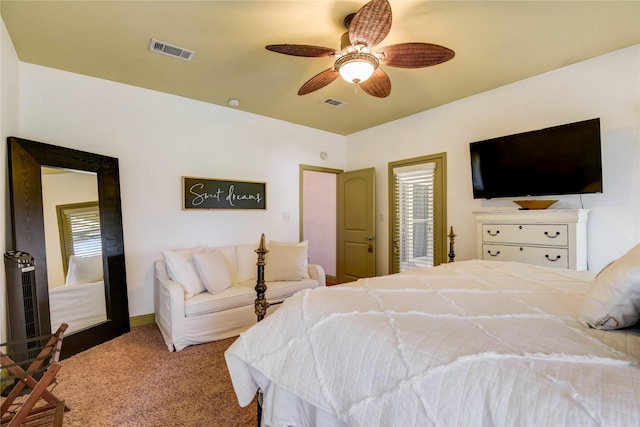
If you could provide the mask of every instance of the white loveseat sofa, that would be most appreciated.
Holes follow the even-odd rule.
[[[253,304],[256,298],[255,286],[257,279],[257,257],[255,245],[239,245],[216,248],[200,247],[162,252],[164,257],[155,261],[154,269],[155,305],[155,320],[170,351],[179,351],[190,345],[218,340],[238,335],[257,322]],[[264,276],[267,287],[266,298],[269,303],[277,303],[303,289],[326,285],[325,272],[321,266],[307,263],[307,242],[295,243],[280,243],[271,241],[267,246],[269,251],[266,256]],[[279,306],[269,307],[268,314]]]

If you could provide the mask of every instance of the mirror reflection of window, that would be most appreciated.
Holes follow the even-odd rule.
[[[60,238],[62,259],[65,275],[69,274],[68,273],[69,260],[72,255],[83,257],[101,256],[102,249],[99,208],[98,201],[91,202],[61,205],[56,206]]]

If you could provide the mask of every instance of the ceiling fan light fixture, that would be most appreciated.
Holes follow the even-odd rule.
[[[358,84],[363,82],[370,78],[379,65],[378,59],[374,55],[367,53],[358,52],[354,53],[350,53],[343,56],[336,61],[334,66],[344,80],[350,83]]]

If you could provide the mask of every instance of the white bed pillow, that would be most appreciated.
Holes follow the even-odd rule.
[[[68,271],[65,285],[73,285],[77,284],[98,282],[103,280],[103,268],[102,255],[98,255],[86,257],[71,255],[69,261]]]
[[[186,298],[189,298],[206,290],[206,289],[199,276],[193,261],[193,253],[202,251],[201,246],[195,248],[176,250],[167,250],[161,251],[166,264],[169,277],[183,286]]]
[[[214,295],[232,286],[233,282],[226,257],[221,251],[215,250],[210,250],[206,251],[193,253],[193,260],[200,277],[208,292]]]
[[[605,267],[594,280],[593,285],[585,298],[579,318],[580,322],[587,326],[600,329],[617,329],[631,326],[637,323],[640,318],[640,243],[623,256]]]
[[[273,246],[280,245],[295,246],[299,246],[304,248],[305,253],[303,271],[302,275],[302,279],[310,279],[308,267],[308,239],[298,243],[288,242],[280,242],[271,240],[269,242],[268,249],[271,250]]]
[[[272,245],[266,256],[265,265],[265,282],[276,281],[296,281],[303,279],[303,271],[305,264],[307,251],[305,246],[293,245]]]

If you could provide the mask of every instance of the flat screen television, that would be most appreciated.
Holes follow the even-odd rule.
[[[584,121],[470,143],[470,151],[473,193],[474,199],[487,198],[596,193],[603,192],[601,157],[600,122],[597,118]]]

